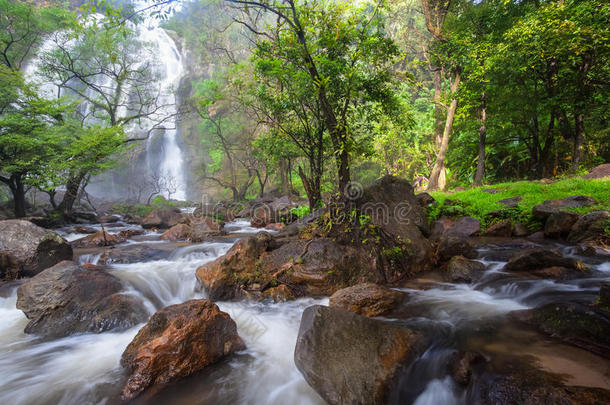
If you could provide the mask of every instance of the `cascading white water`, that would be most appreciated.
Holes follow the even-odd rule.
[[[144,67],[151,70],[158,83],[149,83],[158,95],[153,105],[148,107],[144,118],[130,123],[125,129],[130,135],[139,136],[144,133],[150,133],[146,146],[146,165],[149,173],[142,179],[126,179],[129,182],[155,183],[163,196],[177,200],[186,200],[187,190],[183,154],[178,141],[178,103],[176,92],[184,72],[182,57],[174,41],[160,25],[158,19],[143,13],[143,23],[133,27],[137,35],[137,39],[146,49],[132,51],[139,58],[138,69]],[[125,83],[124,88],[113,82],[112,75],[96,74],[90,80],[98,90],[102,89],[105,98],[114,99],[116,88],[120,88],[118,117],[129,116],[138,110],[137,102],[141,89],[134,91],[130,83]],[[48,98],[54,98],[66,93],[59,90],[57,84],[41,78],[39,71],[41,59],[37,56],[26,65],[25,74],[29,79],[39,83],[41,92]],[[53,34],[42,43],[38,52],[41,55],[55,48],[59,40],[67,49],[76,43],[62,32]],[[98,122],[89,113],[92,107],[91,103],[81,100],[80,106],[81,114],[87,118],[85,122]],[[101,96],[89,87],[84,89],[84,95],[92,100]],[[161,149],[153,151],[152,137],[162,136]],[[146,8],[152,4],[150,1],[138,2],[139,8]],[[91,17],[98,21],[105,19],[104,15],[96,14]],[[102,190],[104,195],[110,194],[106,185]],[[127,197],[115,190],[114,195]]]
[[[47,341],[22,333],[27,321],[22,311],[16,309],[16,290],[12,290],[5,298],[0,297],[0,361],[0,404],[67,404],[72,405],[114,403],[122,384],[121,354],[142,325],[125,331],[77,335],[51,341]],[[227,370],[221,369],[222,377],[211,381],[202,376],[194,382],[195,386],[164,394],[171,396],[155,403],[276,404],[291,403],[309,405],[324,405],[323,401],[307,384],[296,368],[292,359],[302,311],[308,306],[316,304],[327,304],[328,300],[302,299],[288,304],[270,304],[239,302],[218,302],[220,309],[229,313],[236,322],[240,336],[245,340],[248,349],[231,361]],[[109,271],[124,282],[125,294],[134,295],[144,302],[150,314],[166,306],[205,297],[205,292],[196,290],[195,270],[200,266],[226,253],[233,242],[210,242],[178,248],[165,260],[111,266]]]
[[[166,188],[163,192],[164,196],[179,200],[186,200],[186,185],[183,155],[177,140],[178,132],[177,128],[178,122],[176,118],[178,101],[175,94],[184,73],[182,57],[175,43],[165,30],[159,26],[159,21],[154,17],[144,15],[144,23],[138,27],[139,38],[145,42],[151,43],[157,52],[155,61],[160,64],[161,84],[165,90],[160,98],[160,104],[165,106],[164,116],[173,117],[165,121],[163,138],[162,157],[159,168],[153,167],[154,163],[149,152],[148,156],[148,166],[151,171],[157,171],[157,175],[165,182]],[[149,1],[136,2],[139,7],[145,8],[154,4]]]

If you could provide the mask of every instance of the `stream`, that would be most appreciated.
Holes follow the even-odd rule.
[[[478,250],[487,270],[478,282],[471,284],[451,284],[442,282],[433,273],[414,280],[404,290],[412,296],[403,309],[410,317],[386,321],[422,325],[432,331],[435,343],[411,365],[402,378],[408,388],[405,397],[414,405],[467,404],[467,399],[446,372],[447,357],[457,349],[477,350],[499,361],[505,356],[521,356],[532,359],[545,370],[565,374],[567,383],[575,385],[610,388],[610,367],[607,361],[586,351],[559,343],[512,324],[505,315],[511,311],[535,307],[562,296],[592,301],[599,291],[599,282],[610,280],[610,264],[606,257],[578,257],[593,269],[587,278],[564,281],[520,279],[500,271],[507,257],[507,246],[485,245]],[[125,331],[77,335],[50,341],[22,333],[28,319],[15,307],[17,284],[8,284],[0,289],[0,404],[117,404],[124,377],[119,362],[122,353],[142,325]],[[236,322],[239,334],[244,340],[248,349],[186,379],[173,384],[159,392],[146,394],[137,400],[137,404],[320,404],[324,403],[296,369],[293,354],[302,312],[306,307],[316,304],[328,305],[328,298],[308,298],[285,303],[251,302],[218,302],[220,309],[229,313]],[[161,308],[196,298],[205,298],[205,292],[196,292],[195,270],[200,266],[226,253],[234,242],[250,232],[249,223],[243,221],[227,224],[230,237],[211,242],[191,245],[161,241],[158,233],[150,232],[135,237],[123,244],[163,246],[171,250],[170,256],[162,260],[125,264],[111,264],[108,271],[122,280],[126,294],[134,295],[143,301],[151,315]],[[82,254],[80,262],[95,262],[100,255]],[[111,232],[135,227],[120,223],[107,230]],[[576,255],[570,246],[557,246],[567,255]],[[500,326],[489,332],[483,325],[492,323]],[[62,236],[73,240],[78,236],[64,232]]]

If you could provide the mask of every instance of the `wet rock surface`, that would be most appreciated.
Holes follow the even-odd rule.
[[[31,277],[63,260],[71,260],[73,255],[72,248],[68,242],[56,233],[37,226],[30,222],[21,220],[0,221],[0,279],[8,278],[13,279],[23,277]]]
[[[572,243],[579,243],[589,241],[593,241],[597,242],[602,241],[610,242],[610,238],[606,232],[610,219],[610,211],[597,211],[581,216],[571,227],[567,240]]]
[[[387,315],[408,298],[407,294],[387,287],[371,283],[360,284],[337,291],[330,297],[329,306],[346,310],[363,316],[372,317]]]
[[[74,248],[88,248],[104,246],[111,246],[119,244],[125,242],[127,238],[122,235],[115,234],[111,234],[102,230],[77,240],[73,241],[71,244]]]
[[[76,333],[90,332],[99,333],[115,329],[127,329],[147,319],[148,314],[141,302],[135,297],[123,294],[123,286],[118,279],[103,270],[87,268],[65,260],[42,272],[20,285],[17,291],[17,307],[23,311],[30,320],[24,332],[52,338],[67,336]]]
[[[533,326],[542,332],[550,336],[583,348],[606,358],[610,360],[610,312],[605,306],[598,307],[581,303],[571,302],[555,302],[530,310],[514,313],[513,316],[520,321]]]
[[[133,399],[145,390],[151,387],[159,388],[168,383],[188,376],[208,366],[237,351],[246,349],[242,339],[238,336],[236,324],[227,313],[220,311],[217,305],[207,300],[191,300],[184,303],[167,307],[155,313],[129,344],[122,355],[121,364],[127,371],[129,376],[121,394],[123,400]]]
[[[463,256],[454,256],[449,262],[446,269],[445,276],[448,281],[459,283],[470,283],[481,275],[481,274],[485,269],[485,265],[478,261],[468,259]]]
[[[173,209],[156,210],[152,212],[142,220],[141,224],[143,228],[148,229],[154,228],[161,229],[168,229],[180,223],[186,222],[185,216],[176,208],[171,208]]]
[[[571,196],[565,198],[554,200],[549,200],[533,207],[532,212],[534,217],[540,220],[546,220],[551,214],[572,208],[579,208],[591,206],[598,203],[593,198],[586,196]]]
[[[504,271],[521,272],[534,271],[554,267],[569,269],[578,272],[584,272],[588,269],[583,263],[576,259],[572,258],[564,257],[559,251],[551,249],[539,249],[528,249],[513,255],[509,260],[504,267]]]
[[[423,335],[408,328],[368,318],[339,309],[313,305],[305,310],[302,317],[295,352],[295,363],[307,381],[328,404],[383,404],[397,388],[396,377],[425,347]]]

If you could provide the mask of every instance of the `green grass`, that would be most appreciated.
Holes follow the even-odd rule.
[[[588,180],[580,178],[572,178],[547,184],[535,181],[522,181],[485,186],[454,193],[434,192],[430,193],[438,203],[429,210],[430,219],[437,219],[443,215],[458,216],[465,215],[478,218],[486,228],[491,223],[486,215],[490,212],[506,208],[497,201],[512,197],[519,196],[523,197],[517,209],[507,211],[508,217],[525,223],[532,222],[531,211],[533,207],[547,200],[553,200],[576,195],[583,195],[592,197],[599,203],[594,206],[576,209],[572,210],[581,214],[600,209],[606,210],[610,209],[610,180],[606,179],[594,180]],[[482,189],[494,189],[498,192],[494,194],[485,192]]]
[[[174,202],[166,200],[163,196],[155,196],[151,201],[150,205],[144,205],[116,204],[111,208],[111,213],[125,215],[127,214],[139,217],[145,217],[150,214],[154,210],[161,210],[174,207],[179,205]]]

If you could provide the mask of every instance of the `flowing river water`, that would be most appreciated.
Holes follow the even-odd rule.
[[[559,296],[570,296],[593,300],[599,289],[599,281],[610,279],[610,263],[602,258],[581,257],[593,270],[590,277],[570,281],[524,280],[502,273],[501,268],[506,259],[505,247],[487,245],[479,251],[487,270],[481,280],[474,284],[447,284],[427,275],[413,282],[405,290],[412,296],[403,311],[411,316],[406,320],[389,319],[387,321],[424,324],[433,331],[435,342],[410,368],[402,378],[409,391],[407,397],[416,405],[467,404],[465,397],[446,373],[446,358],[457,348],[475,349],[498,358],[516,354],[532,357],[546,370],[566,374],[568,384],[610,388],[610,372],[608,362],[585,351],[548,340],[535,333],[511,325],[504,316],[511,311],[534,307]],[[126,331],[76,335],[56,340],[44,340],[22,333],[28,319],[15,307],[17,285],[8,284],[0,291],[0,404],[116,404],[124,377],[119,361],[122,353],[142,325]],[[302,312],[309,305],[329,303],[327,298],[299,300],[287,303],[249,302],[218,302],[219,307],[230,314],[248,348],[224,361],[156,393],[139,398],[138,404],[324,404],[322,400],[307,384],[294,365],[293,354]],[[248,233],[248,222],[229,223],[227,228],[233,232],[228,239],[193,245],[162,242],[156,232],[137,236],[125,244],[163,246],[172,252],[163,260],[109,265],[109,271],[122,280],[126,294],[132,294],[143,301],[151,314],[166,306],[205,296],[205,292],[197,292],[195,273],[196,268],[224,254],[237,239]],[[482,332],[481,324],[498,323],[504,325],[491,336]],[[80,256],[80,262],[95,262],[99,256],[94,253]],[[573,254],[569,247],[563,247],[564,254]],[[69,240],[80,235],[64,234]],[[125,228],[113,226],[111,233]]]

